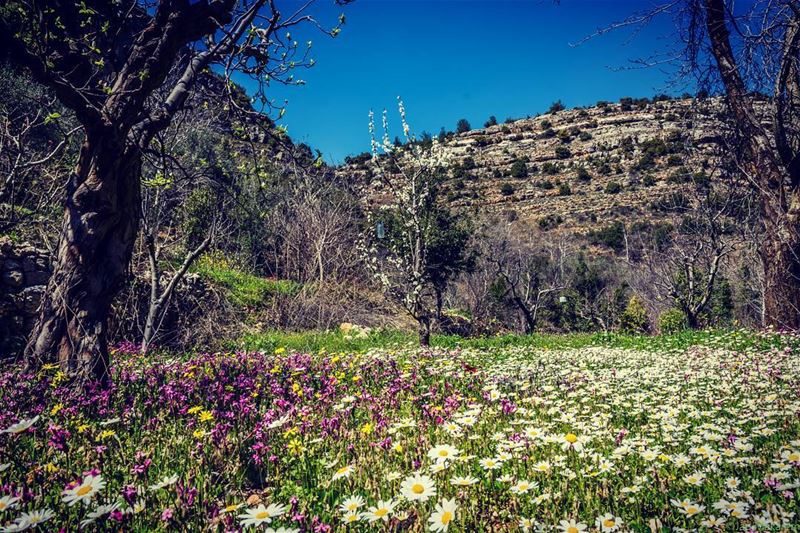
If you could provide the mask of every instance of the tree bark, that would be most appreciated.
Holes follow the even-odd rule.
[[[760,252],[765,275],[764,306],[764,312],[767,324],[779,329],[800,330],[800,236],[796,229],[798,225],[787,222],[787,227],[782,236],[776,231],[768,231]]]
[[[94,380],[106,381],[109,361],[107,331],[110,306],[126,275],[138,227],[140,198],[139,177],[141,161],[139,151],[110,129],[88,133],[83,143],[76,168],[69,181],[61,235],[54,270],[41,306],[39,318],[26,348],[26,359],[29,365],[57,362],[62,370],[77,381]]]
[[[765,237],[759,251],[765,272],[764,305],[765,325],[783,329],[800,330],[800,161],[796,150],[786,144],[782,110],[785,85],[789,78],[787,74],[795,71],[799,37],[797,27],[799,23],[796,15],[787,34],[781,72],[774,97],[776,108],[774,137],[768,136],[755,111],[735,58],[727,25],[728,12],[724,0],[705,0],[706,27],[730,108],[735,119],[737,129],[743,141],[742,152],[737,155],[759,194],[765,229]],[[797,90],[794,85],[787,88],[792,99]]]
[[[430,331],[431,329],[430,318],[426,316],[418,318],[419,328],[419,338],[420,346],[424,347],[428,347],[430,344]]]

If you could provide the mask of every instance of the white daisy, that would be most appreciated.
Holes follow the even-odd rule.
[[[88,475],[79,483],[73,487],[62,492],[62,501],[70,506],[79,502],[88,505],[94,495],[104,488],[106,484],[101,474],[96,475]]]
[[[155,484],[148,487],[148,490],[152,491],[156,491],[167,487],[174,484],[178,481],[179,476],[175,473],[174,475],[162,477],[160,481]]]
[[[358,495],[354,495],[349,497],[343,501],[340,505],[339,509],[343,513],[355,512],[364,505],[364,498]]]
[[[337,470],[332,477],[332,482],[342,478],[346,478],[350,476],[354,469],[351,465],[345,465]]]
[[[240,521],[240,525],[245,526],[254,526],[271,523],[272,519],[276,518],[286,513],[288,507],[284,505],[272,504],[266,506],[262,504],[254,508],[246,509],[244,514],[238,515]]]
[[[7,495],[0,498],[0,512],[2,512],[12,508],[16,507],[20,499],[19,497]]]
[[[40,417],[38,415],[31,419],[25,419],[21,420],[5,429],[1,430],[0,429],[0,433],[13,434],[18,434],[23,432],[27,430],[31,427],[38,421]]]
[[[450,445],[439,445],[430,449],[427,454],[430,459],[437,462],[447,460],[452,460],[456,458],[460,454],[460,450]]]
[[[429,476],[423,475],[412,475],[403,480],[400,487],[400,491],[403,497],[410,501],[425,501],[431,497],[436,495],[436,488],[434,482]]]
[[[606,514],[599,516],[596,521],[596,525],[599,530],[603,533],[610,533],[614,532],[620,528],[624,524],[621,518],[611,513],[606,513]]]
[[[437,532],[447,531],[449,525],[456,517],[456,511],[458,507],[454,499],[446,499],[437,504],[435,510],[428,519],[430,531]]]
[[[362,516],[367,519],[370,523],[380,520],[382,520],[387,523],[397,503],[393,500],[385,501],[381,500],[374,506],[369,508]]]

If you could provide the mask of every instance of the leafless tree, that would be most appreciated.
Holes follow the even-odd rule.
[[[475,279],[482,279],[487,296],[490,294],[501,302],[511,307],[519,317],[522,331],[529,334],[537,330],[540,312],[551,296],[565,288],[563,277],[566,254],[563,246],[549,245],[543,241],[543,235],[521,222],[503,222],[494,220],[486,224],[481,235],[480,266],[476,271],[484,270],[484,274],[478,274]]]
[[[626,27],[639,30],[657,16],[670,15],[674,17],[681,39],[675,48],[660,56],[639,60],[644,65],[678,65],[678,77],[691,76],[703,87],[712,91],[718,88],[724,93],[737,143],[728,153],[758,198],[763,236],[760,240],[759,253],[764,273],[764,316],[766,324],[779,328],[800,329],[800,67],[800,3],[795,0],[759,0],[747,3],[736,3],[732,0],[676,0],[663,3],[602,30],[597,34]]]
[[[648,280],[653,283],[657,292],[672,300],[675,306],[685,314],[689,327],[696,328],[701,325],[701,316],[707,309],[713,296],[726,260],[746,243],[747,232],[741,229],[753,223],[752,206],[745,191],[718,186],[723,181],[712,178],[707,182],[699,183],[672,199],[663,199],[661,208],[668,211],[679,223],[669,236],[660,235],[655,238],[649,235],[644,239],[648,242],[640,242],[642,257],[637,263],[645,266],[650,274]]]
[[[42,225],[49,205],[62,194],[68,169],[65,159],[69,157],[70,141],[78,130],[70,116],[62,116],[63,109],[54,96],[34,83],[25,75],[13,72],[7,67],[0,67],[0,154],[0,233],[7,233],[33,219]]]

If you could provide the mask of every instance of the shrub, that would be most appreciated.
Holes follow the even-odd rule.
[[[683,311],[675,308],[670,308],[660,314],[658,321],[659,331],[662,334],[671,334],[678,333],[687,329],[688,325],[686,317]]]
[[[558,194],[560,196],[564,196],[571,195],[572,193],[571,188],[568,183],[563,182],[559,185]]]
[[[630,299],[624,311],[620,317],[620,327],[623,332],[636,334],[649,332],[650,327],[649,318],[646,310],[641,301],[634,294]]]
[[[561,159],[565,159],[571,157],[571,153],[570,149],[564,146],[558,146],[555,150],[555,154],[557,158]]]
[[[587,237],[590,243],[597,245],[602,245],[612,249],[618,253],[624,249],[625,245],[625,226],[622,221],[616,221],[608,225],[597,230],[593,230],[587,233]]]
[[[456,128],[456,132],[459,133],[465,133],[471,130],[472,129],[470,124],[467,120],[462,118],[457,123]]]
[[[558,165],[551,162],[545,162],[542,167],[542,173],[548,175],[554,175],[558,173],[559,169]]]
[[[564,104],[559,100],[555,101],[557,102],[552,103],[548,111],[551,114],[564,110],[565,108]]]
[[[577,173],[577,179],[582,182],[590,182],[592,178],[590,174],[586,169],[585,167],[579,167]]]
[[[484,127],[486,128],[494,126],[498,124],[496,117],[493,115],[489,117],[489,119],[484,123]]]
[[[520,159],[516,159],[512,164],[510,170],[511,176],[515,178],[524,178],[528,176],[528,171],[526,163]]]
[[[509,196],[513,194],[514,192],[514,187],[509,183],[505,183],[501,186],[500,191],[504,196]]]
[[[608,183],[604,191],[608,194],[616,194],[622,191],[622,187],[620,183],[612,181]]]

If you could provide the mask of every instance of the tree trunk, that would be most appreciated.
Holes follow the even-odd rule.
[[[794,230],[791,235],[777,235],[773,232],[768,232],[765,240],[760,251],[765,275],[764,304],[764,313],[767,325],[780,329],[800,330],[800,236]]]
[[[424,347],[428,347],[430,344],[430,318],[426,316],[418,318],[419,328],[419,338],[420,346]]]
[[[684,313],[686,316],[686,323],[688,328],[692,330],[696,330],[700,327],[698,315],[690,309],[684,307]]]
[[[533,314],[526,304],[521,298],[514,296],[513,299],[519,310],[523,318],[524,322],[524,328],[525,334],[529,335],[534,333],[536,328],[536,320]]]
[[[84,140],[76,168],[68,183],[66,204],[56,261],[40,311],[39,318],[26,348],[26,360],[30,366],[47,362],[58,363],[62,371],[77,381],[106,380],[109,361],[107,341],[107,321],[111,304],[125,278],[132,252],[138,225],[140,199],[139,174],[141,161],[138,149],[129,145],[116,132],[105,130],[97,132],[90,132]]]
[[[764,241],[759,250],[765,271],[764,312],[766,325],[782,329],[800,330],[800,204],[800,176],[798,172],[798,152],[786,143],[784,122],[785,118],[779,108],[775,114],[776,135],[768,137],[754,108],[736,61],[727,26],[728,11],[724,0],[705,0],[707,30],[732,113],[736,121],[736,127],[744,142],[741,153],[734,154],[753,178],[763,211],[763,221],[766,229]],[[795,72],[797,45],[797,28],[787,33],[788,39],[781,62],[781,74]],[[777,84],[773,101],[778,107],[785,96],[786,83],[791,77],[786,77]]]

